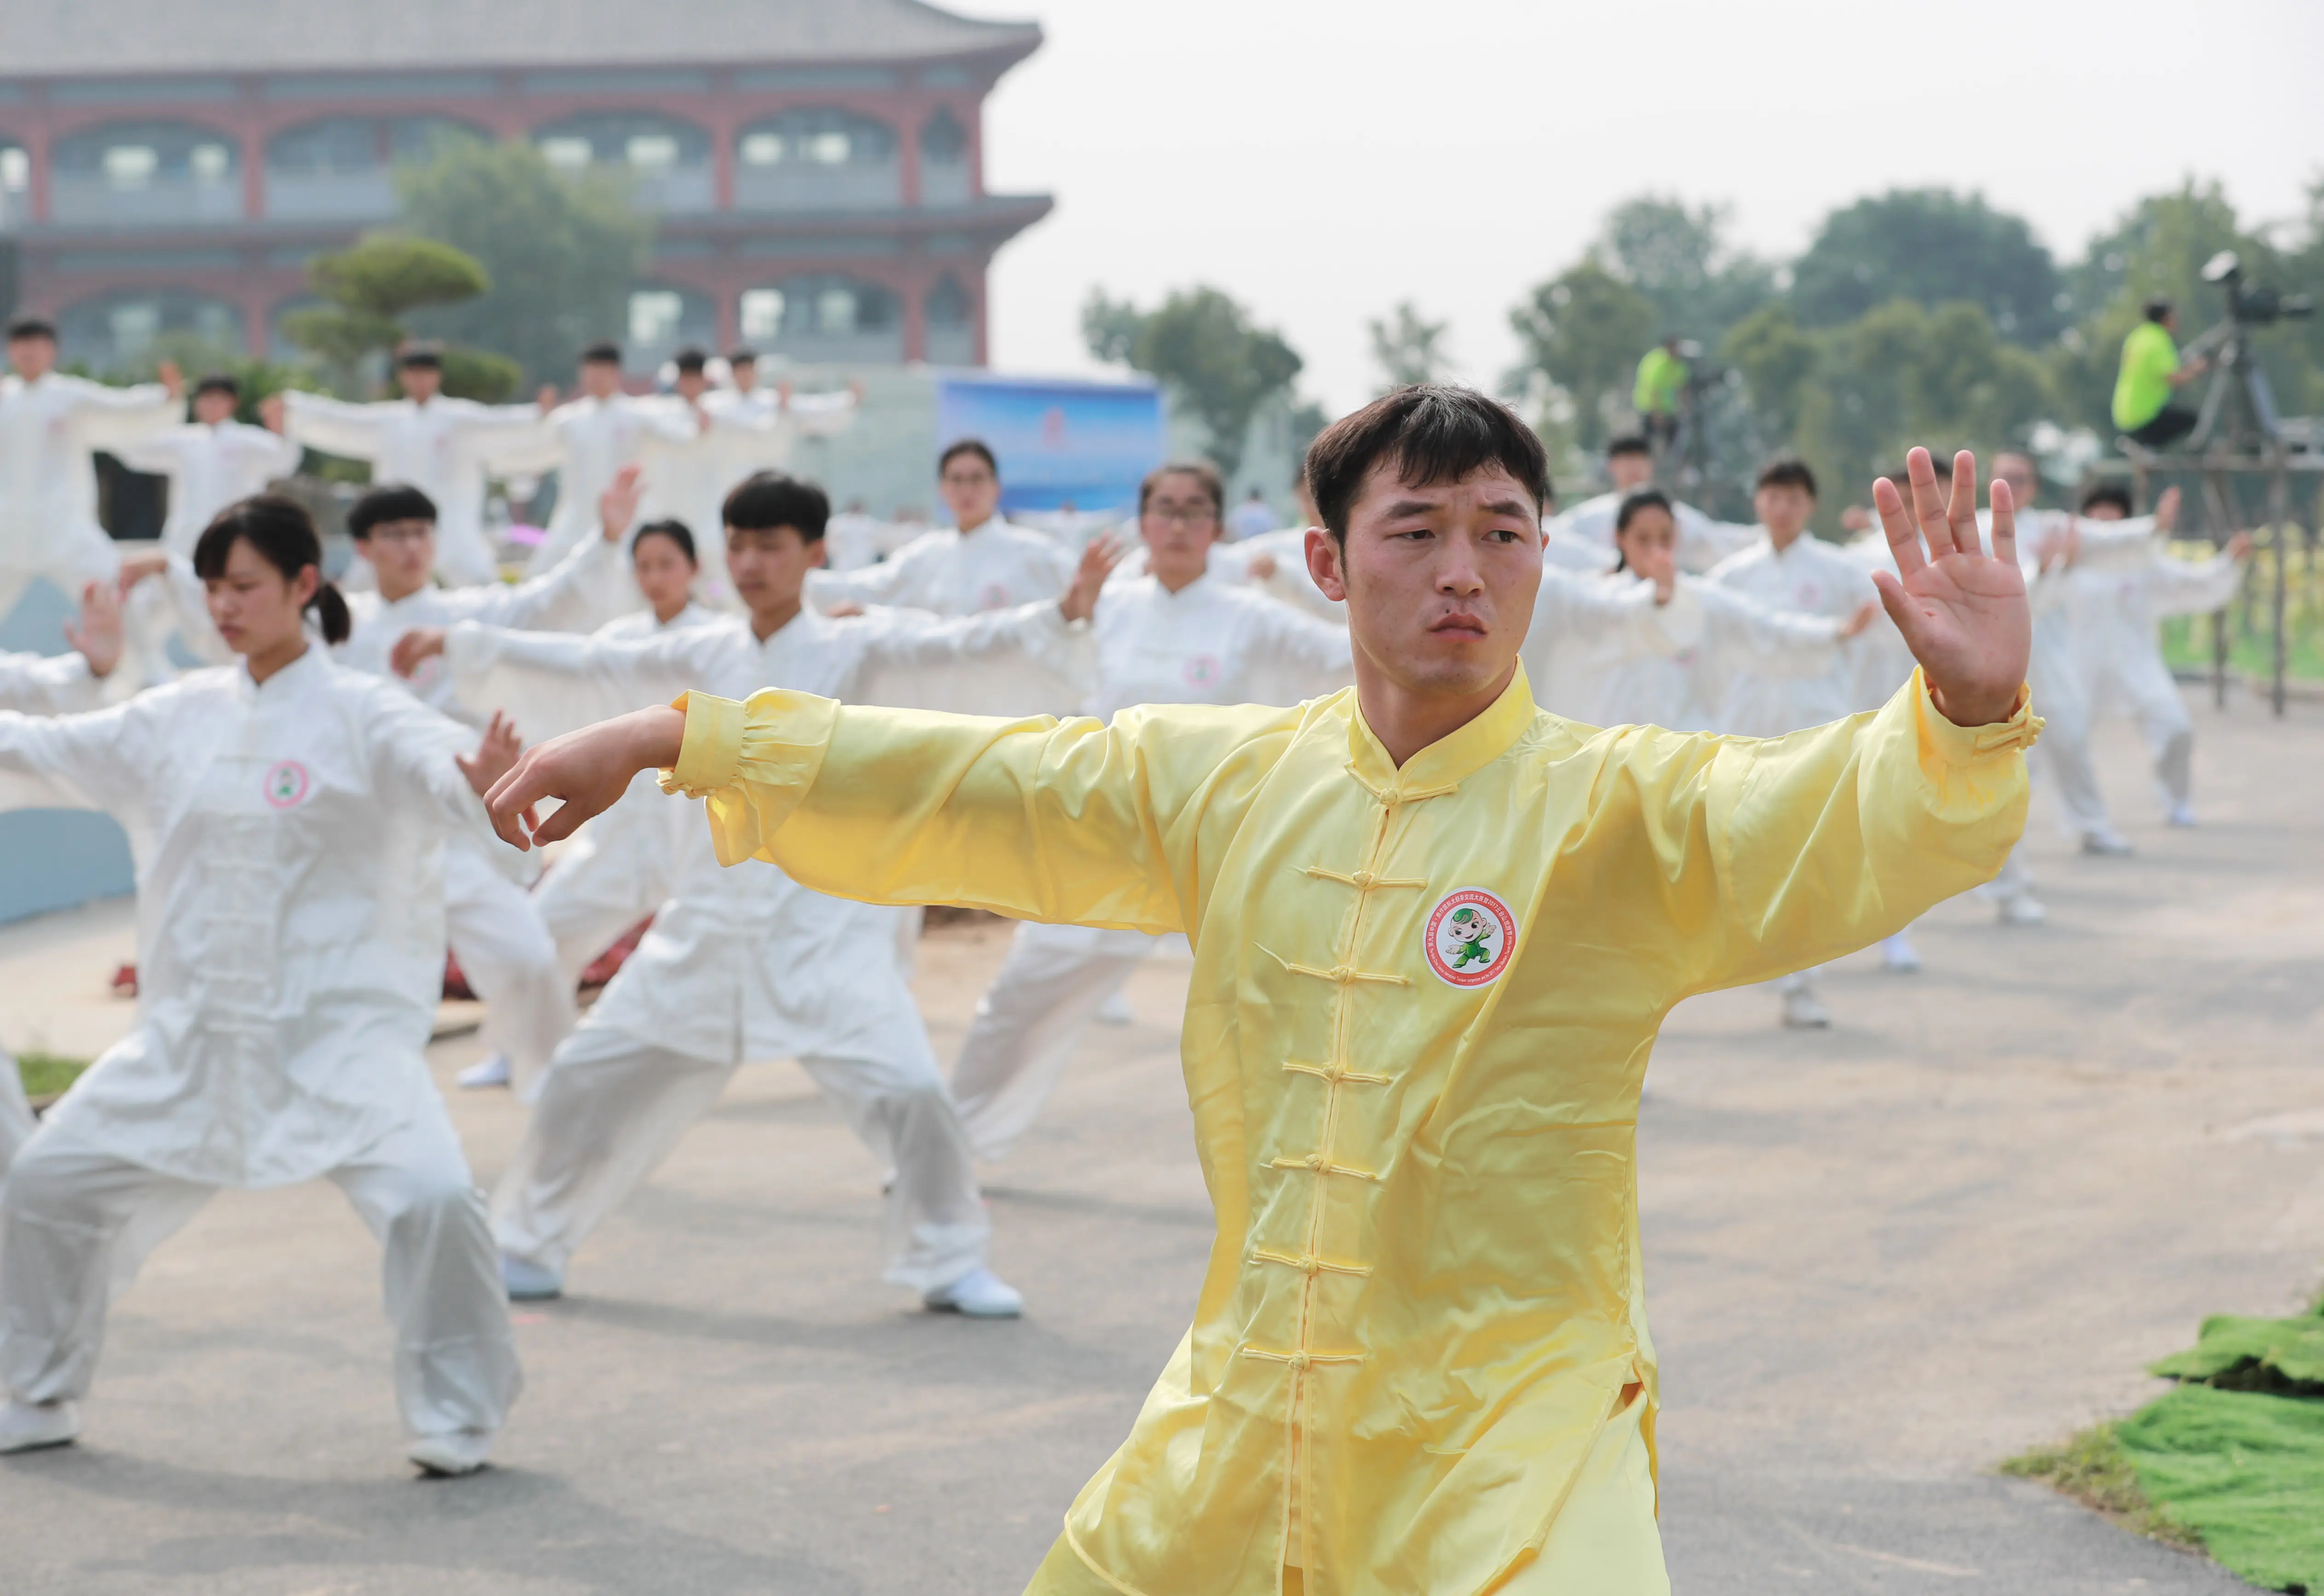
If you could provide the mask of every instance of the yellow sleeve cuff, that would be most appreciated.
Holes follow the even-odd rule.
[[[698,798],[736,784],[746,714],[742,702],[696,691],[681,694],[671,705],[687,717],[678,765],[662,772],[660,781],[664,792]]]
[[[1948,719],[1935,705],[1924,674],[1916,668],[1913,687],[1920,740],[1924,752],[1932,752],[1947,764],[1964,765],[1997,754],[2033,748],[2045,723],[2032,712],[2030,687],[2022,683],[2007,719],[1977,727],[1963,727]]]

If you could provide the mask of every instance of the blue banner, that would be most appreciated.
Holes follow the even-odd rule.
[[[1148,382],[1112,383],[1011,378],[946,374],[937,381],[937,431],[940,448],[964,438],[979,438],[993,450],[1000,463],[1002,512],[1073,509],[1084,512],[1134,511],[1139,481],[1166,457],[1165,422],[1160,389]]]

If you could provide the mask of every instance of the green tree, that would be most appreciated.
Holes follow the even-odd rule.
[[[1646,296],[1613,272],[1594,253],[1535,289],[1509,315],[1526,358],[1513,376],[1512,387],[1524,388],[1536,374],[1563,404],[1550,419],[1570,430],[1572,443],[1584,451],[1597,450],[1618,419],[1627,414],[1637,362],[1653,339],[1655,309]]]
[[[480,263],[491,277],[491,289],[462,303],[429,312],[418,323],[422,330],[512,359],[535,383],[565,379],[580,347],[593,340],[618,337],[625,327],[628,294],[651,252],[652,221],[632,208],[624,183],[598,170],[576,178],[559,174],[530,143],[453,140],[441,144],[431,160],[396,173],[404,224],[414,233],[456,247]]]
[[[1386,384],[1383,392],[1408,385],[1443,381],[1450,363],[1443,343],[1450,325],[1442,321],[1431,322],[1422,316],[1410,300],[1398,302],[1388,318],[1370,319],[1367,324],[1373,360]]]
[[[1645,195],[1625,201],[1609,213],[1600,231],[1597,252],[1613,271],[1646,296],[1655,308],[1658,331],[1677,333],[1714,346],[1728,329],[1776,296],[1775,273],[1771,265],[1730,247],[1725,235],[1730,214],[1726,207],[1706,205],[1690,209],[1679,198]]]
[[[1898,190],[1862,199],[1828,215],[1808,251],[1794,264],[1790,300],[1802,325],[1821,328],[1843,326],[1891,299],[1903,298],[1928,307],[1960,300],[1979,305],[1997,331],[2021,346],[2040,346],[2064,325],[2060,301],[2065,284],[2052,257],[2022,218],[1994,209],[1979,195],[1962,197],[1944,189]]]
[[[492,281],[483,267],[459,251],[433,241],[392,234],[374,234],[344,251],[316,257],[309,266],[309,282],[326,305],[294,311],[284,318],[284,331],[294,343],[315,355],[347,385],[366,358],[396,346],[407,335],[406,318],[416,309],[474,298],[487,291]]]
[[[1289,388],[1305,364],[1277,331],[1254,327],[1246,309],[1219,290],[1200,286],[1173,292],[1155,310],[1140,311],[1131,302],[1111,300],[1100,288],[1093,290],[1081,316],[1085,344],[1097,358],[1120,363],[1157,378],[1202,420],[1210,436],[1210,457],[1230,482],[1238,475],[1252,419],[1268,400]]]
[[[1741,374],[1753,424],[1768,450],[1786,444],[1796,435],[1809,384],[1818,369],[1820,348],[1814,337],[1798,328],[1788,305],[1779,300],[1763,306],[1731,327],[1718,346],[1718,357]]]

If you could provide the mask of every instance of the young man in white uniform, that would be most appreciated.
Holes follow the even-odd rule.
[[[622,467],[638,463],[650,440],[678,444],[692,438],[699,429],[699,420],[687,410],[659,401],[631,397],[622,392],[621,351],[613,343],[598,343],[581,351],[578,370],[579,394],[549,412],[548,422],[558,449],[558,498],[543,539],[528,562],[528,574],[541,575],[598,531],[598,503]]]
[[[747,1060],[794,1056],[895,1176],[890,1195],[887,1278],[920,1292],[928,1306],[980,1316],[1015,1316],[1022,1300],[984,1266],[990,1227],[973,1178],[970,1149],[899,965],[892,910],[841,901],[798,888],[780,870],[755,863],[722,870],[698,804],[676,890],[637,949],[554,1058],[524,1142],[493,1196],[494,1222],[511,1294],[521,1298],[558,1296],[568,1259],[595,1225],[651,1172]],[[464,700],[479,707],[558,692],[584,721],[652,705],[690,689],[745,694],[770,687],[861,699],[875,665],[892,682],[951,675],[979,656],[1009,650],[1061,650],[1071,622],[1087,617],[1105,570],[1105,549],[1093,550],[1064,598],[948,623],[907,610],[830,619],[801,605],[802,581],[817,557],[829,503],[814,485],[767,473],[738,486],[725,507],[732,575],[749,613],[629,642],[453,627],[440,646]]]
[[[1646,437],[1628,433],[1609,439],[1605,458],[1610,489],[1547,519],[1545,528],[1554,540],[1571,540],[1573,545],[1612,550],[1616,516],[1626,495],[1652,485],[1655,459]],[[1679,530],[1678,561],[1682,570],[1705,572],[1722,559],[1752,545],[1759,536],[1758,527],[1720,521],[1691,504],[1672,500],[1672,512]]]
[[[373,488],[352,508],[348,522],[358,553],[375,576],[376,590],[348,595],[353,633],[334,653],[339,665],[396,681],[429,706],[457,720],[464,715],[438,663],[423,666],[409,677],[397,673],[392,660],[399,641],[413,630],[471,618],[515,627],[585,631],[608,613],[607,592],[626,581],[617,544],[601,534],[574,549],[551,572],[514,586],[496,582],[464,588],[439,588],[430,582],[437,508],[418,488],[397,484]],[[575,1019],[574,992],[559,970],[555,946],[530,895],[474,847],[456,837],[447,847],[445,869],[449,946],[474,991],[487,1005],[484,1036],[491,1052],[504,1058],[520,1087],[530,1087]]]
[[[95,451],[122,449],[166,431],[179,421],[182,380],[174,364],[163,364],[159,383],[119,389],[57,372],[58,343],[53,326],[30,317],[9,323],[5,346],[12,374],[0,378],[0,621],[6,620],[33,579],[45,577],[70,595],[92,580],[115,577],[119,568],[119,552],[98,521]]]
[[[397,374],[407,397],[370,403],[354,403],[293,391],[286,395],[285,422],[289,437],[305,447],[371,464],[374,483],[401,483],[418,488],[438,505],[437,575],[453,587],[495,581],[498,567],[484,530],[484,503],[492,475],[549,470],[558,463],[558,443],[547,419],[548,402],[492,406],[441,395],[441,355],[429,346],[412,346],[400,355]],[[544,389],[540,400],[553,402],[554,389]]]

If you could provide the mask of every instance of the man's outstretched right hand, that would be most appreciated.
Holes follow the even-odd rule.
[[[613,806],[640,770],[676,766],[684,738],[685,715],[666,706],[638,711],[560,736],[528,749],[486,794],[485,804],[495,830],[503,840],[521,850],[569,836],[585,821]],[[560,806],[542,819],[539,805],[553,799]]]

